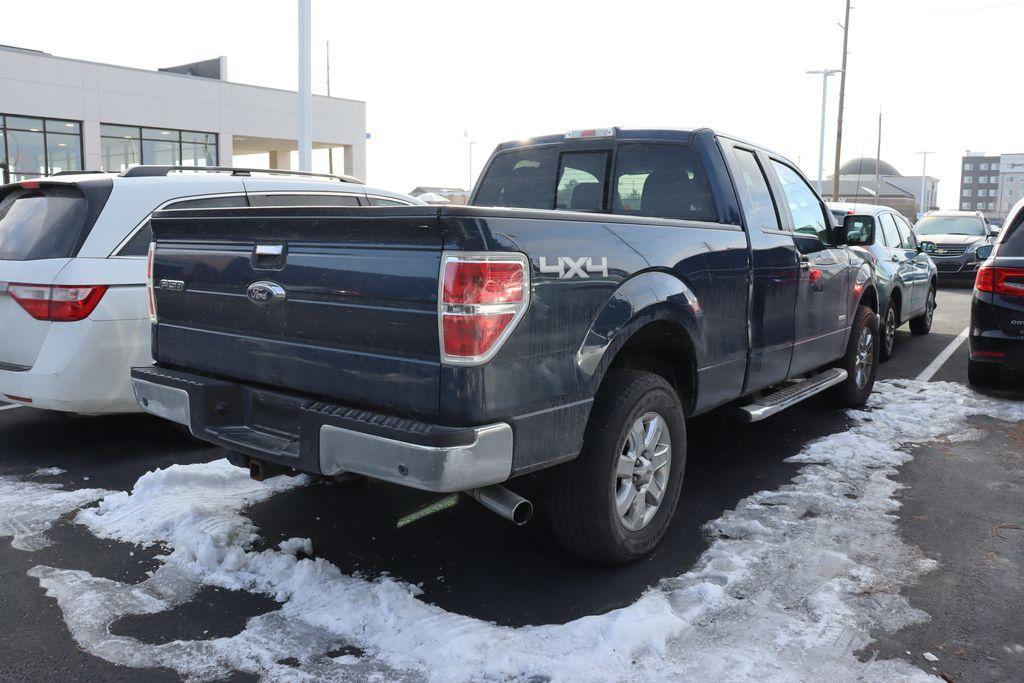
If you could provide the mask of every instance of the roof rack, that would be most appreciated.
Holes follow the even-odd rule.
[[[165,176],[172,172],[206,172],[229,173],[234,176],[249,176],[256,174],[309,177],[330,179],[345,183],[364,184],[360,179],[350,176],[280,169],[242,168],[214,166],[184,166],[162,165],[139,165],[128,169],[121,173],[121,177],[154,177]]]

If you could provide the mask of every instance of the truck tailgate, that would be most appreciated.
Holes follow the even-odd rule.
[[[377,208],[287,207],[277,208],[170,210],[157,213],[152,222],[156,247],[153,278],[158,320],[154,334],[154,358],[158,363],[357,405],[386,405],[413,415],[436,415],[438,408],[439,362],[437,308],[438,276],[442,243],[436,208],[424,207]]]

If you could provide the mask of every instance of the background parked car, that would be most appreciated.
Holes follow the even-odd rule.
[[[356,179],[239,169],[204,169],[201,173],[168,167],[139,166],[119,175],[100,173],[76,173],[0,186],[0,394],[4,399],[39,408],[81,413],[114,413],[140,410],[131,390],[129,368],[151,363],[149,319],[146,291],[146,257],[151,237],[149,217],[158,208],[205,208],[284,205],[387,206],[422,204],[403,194],[363,187]]]
[[[929,211],[914,226],[915,233],[924,246],[926,251],[933,259],[938,269],[940,281],[972,283],[983,259],[978,258],[976,251],[979,246],[992,243],[998,232],[998,227],[990,226],[981,212],[956,211]]]
[[[930,257],[921,250],[910,224],[904,216],[887,207],[878,205],[829,202],[830,211],[847,232],[848,244],[863,251],[873,264],[881,318],[881,340],[880,356],[884,361],[892,356],[897,328],[909,321],[912,334],[926,334],[930,331],[936,302],[937,270]]]
[[[1024,227],[1024,200],[1020,200],[1010,213],[997,243],[978,247],[978,257],[986,260],[978,271],[972,304],[970,332],[970,356],[968,368],[968,379],[974,385],[992,385],[1008,370],[1024,371]]]

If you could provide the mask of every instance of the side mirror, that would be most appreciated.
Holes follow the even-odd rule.
[[[988,231],[989,236],[998,236],[1001,230],[999,226],[990,225]]]
[[[986,260],[991,257],[994,249],[994,245],[990,244],[980,245],[976,250],[976,255],[977,259],[982,261]]]
[[[865,246],[873,244],[875,239],[875,222],[873,217],[869,216],[848,215],[844,217],[843,226],[840,232],[844,238],[843,243],[853,246]]]
[[[925,241],[920,241],[918,247],[919,252],[923,253],[930,254],[934,252],[936,248],[935,242]]]

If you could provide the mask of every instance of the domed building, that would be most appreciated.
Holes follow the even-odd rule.
[[[925,178],[925,202],[920,199],[922,183],[922,176],[903,176],[891,163],[873,158],[854,158],[840,166],[839,179],[839,200],[845,202],[876,204],[887,206],[900,212],[910,220],[915,221],[923,212],[937,207],[937,191],[938,179],[930,176]],[[824,187],[826,198],[830,196],[834,176],[830,176]],[[876,176],[878,181],[876,188]]]
[[[901,176],[894,166],[883,160],[877,160],[873,158],[858,158],[847,162],[840,167],[840,178],[855,176],[868,176],[873,179],[876,173],[876,165],[880,172],[879,175],[883,177],[892,176]]]

